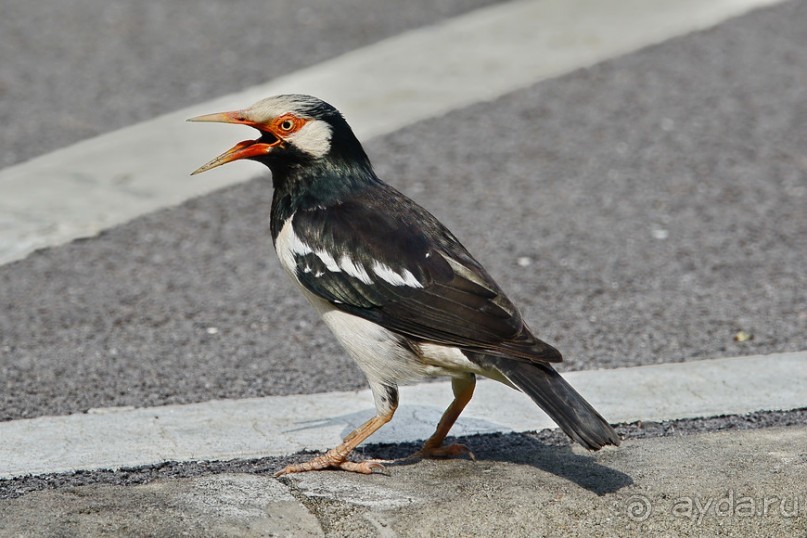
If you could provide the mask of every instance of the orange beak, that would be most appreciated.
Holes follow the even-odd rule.
[[[247,140],[239,143],[214,159],[193,171],[190,175],[195,175],[227,163],[238,160],[252,158],[270,153],[273,148],[281,144],[281,139],[270,132],[262,131],[275,139],[271,142],[262,141],[263,137],[255,140]],[[243,124],[260,129],[259,125],[248,119],[244,111],[235,111],[210,114],[191,118],[186,121],[195,122],[212,122],[238,124]]]

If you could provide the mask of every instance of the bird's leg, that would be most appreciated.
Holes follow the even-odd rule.
[[[366,474],[371,474],[376,471],[383,472],[384,468],[380,461],[372,460],[357,462],[348,461],[347,457],[355,448],[392,419],[398,403],[397,396],[397,387],[391,386],[384,386],[384,392],[377,391],[375,386],[370,385],[374,394],[378,414],[363,424],[346,436],[341,444],[322,455],[303,463],[290,465],[278,472],[273,476],[278,477],[288,474],[333,468]]]
[[[467,454],[470,459],[476,461],[475,456],[467,446],[460,444],[442,445],[451,428],[473,395],[476,382],[475,376],[471,374],[466,377],[452,379],[452,387],[454,395],[454,399],[442,416],[435,432],[424,444],[420,450],[413,454],[410,458],[441,458],[452,457]]]

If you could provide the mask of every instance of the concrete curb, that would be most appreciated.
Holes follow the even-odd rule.
[[[305,450],[325,450],[338,444],[343,437],[373,414],[369,390],[220,401],[137,409],[132,408],[92,410],[86,414],[18,420],[0,423],[0,478],[40,474],[144,465],[167,461],[226,460],[290,455]],[[807,352],[798,352],[569,373],[564,376],[611,422],[656,421],[807,407]],[[481,381],[473,400],[451,432],[456,436],[480,433],[535,431],[556,426],[524,395],[496,382]],[[400,443],[427,439],[451,398],[450,382],[420,384],[402,389],[401,404],[393,421],[370,439],[375,443]]]

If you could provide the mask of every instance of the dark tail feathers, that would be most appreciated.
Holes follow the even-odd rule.
[[[547,363],[532,363],[500,357],[485,356],[485,362],[500,371],[512,383],[529,396],[575,441],[590,450],[598,450],[607,444],[619,446],[620,440],[616,432],[586,400]]]

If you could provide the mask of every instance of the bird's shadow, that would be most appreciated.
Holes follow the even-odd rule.
[[[459,443],[468,446],[480,461],[496,461],[524,465],[529,465],[568,480],[598,495],[613,493],[634,483],[629,475],[601,464],[593,456],[572,452],[570,439],[559,430],[547,430],[536,433],[501,432],[502,427],[495,423],[472,417],[461,417],[452,429],[453,435],[447,439],[447,443]],[[380,430],[358,449],[362,458],[373,458],[396,461],[386,466],[403,466],[412,464],[418,461],[406,458],[420,448],[422,442],[412,442],[411,439],[427,439],[432,433],[441,415],[440,411],[432,407],[406,405],[398,408],[396,418],[405,420],[394,420]],[[293,431],[337,425],[343,425],[343,437],[374,415],[370,410],[331,417],[325,420],[304,422]]]

